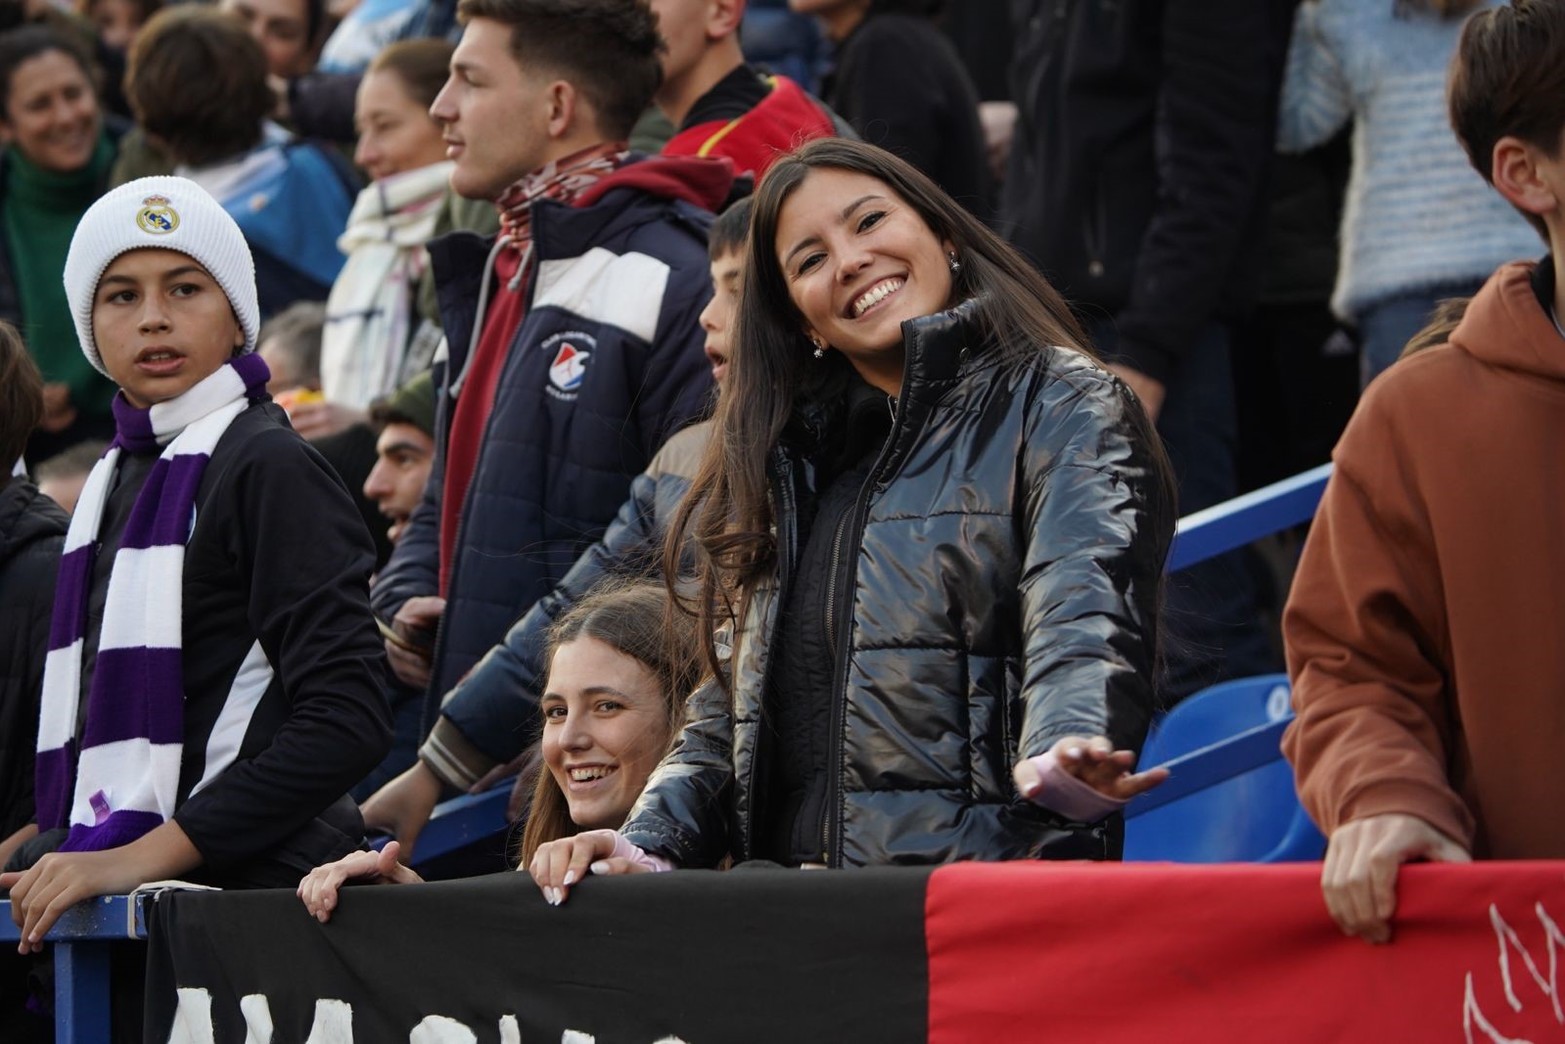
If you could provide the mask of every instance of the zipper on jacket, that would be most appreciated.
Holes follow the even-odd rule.
[[[488,303],[487,286],[494,276],[493,266],[502,241],[498,239],[488,258],[481,290],[479,306],[468,356],[457,379],[459,385],[464,382],[480,341]],[[452,551],[453,556],[447,591],[449,611],[449,596],[457,587],[461,550],[470,514],[471,500],[478,475],[476,459],[473,473],[464,494]],[[431,652],[431,686],[436,687],[440,670],[445,656],[449,630],[447,613],[443,610],[441,620],[436,629],[436,640]],[[502,384],[515,341],[531,312],[535,281],[529,281],[520,323],[507,350],[508,359],[502,365],[500,379]],[[420,717],[422,731],[427,737],[439,716],[441,703],[436,699],[433,716],[429,714],[429,693],[427,689],[424,695],[425,705]],[[487,444],[495,416],[492,409],[486,421],[480,446]],[[533,256],[530,245],[517,270],[524,273]],[[449,416],[447,428],[443,434],[449,447]],[[439,534],[437,525],[437,580],[439,571],[438,554]],[[455,407],[454,401],[449,413],[454,417]],[[444,483],[444,469],[441,478]]]
[[[777,532],[778,584],[774,593],[775,605],[772,629],[766,638],[768,647],[776,640],[781,617],[781,606],[796,564],[797,544],[796,524],[797,508],[792,462],[780,452],[774,466],[768,469],[771,481]],[[763,743],[758,732],[744,787],[750,803],[752,816],[756,810],[756,781]],[[731,683],[737,687],[740,650],[740,633],[735,628],[733,654],[730,663]],[[751,858],[754,852],[753,836],[744,836],[742,841],[740,857]],[[766,674],[771,670],[769,661],[759,683],[763,701],[767,686]]]
[[[904,381],[897,397],[891,400],[892,427],[853,505],[835,534],[829,570],[826,608],[829,638],[832,642],[834,678],[831,720],[829,724],[827,765],[829,770],[825,809],[822,818],[822,860],[829,867],[840,868],[840,819],[834,814],[841,788],[841,737],[846,698],[848,659],[846,652],[851,630],[851,603],[844,606],[838,603],[852,598],[853,585],[841,585],[846,598],[839,592],[838,577],[841,572],[854,573],[862,541],[862,530],[870,500],[880,475],[898,440],[903,415],[902,402],[910,383],[904,370]],[[850,530],[860,536],[851,547],[843,570],[843,538]]]

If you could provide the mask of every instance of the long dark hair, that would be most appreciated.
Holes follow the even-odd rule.
[[[658,583],[609,580],[594,588],[555,623],[548,633],[545,662],[552,666],[554,653],[563,645],[583,637],[594,638],[638,662],[653,674],[667,703],[667,734],[670,745],[683,722],[685,700],[698,681],[700,661],[689,615],[670,613],[664,588]],[[570,817],[568,802],[550,772],[540,761],[528,818],[522,832],[520,865],[527,866],[540,844],[577,834],[579,828]]]
[[[725,684],[713,636],[720,625],[739,624],[747,592],[771,570],[776,550],[765,460],[798,404],[822,400],[843,381],[850,365],[837,351],[815,360],[804,332],[805,321],[790,297],[775,243],[782,207],[815,169],[832,169],[876,177],[920,216],[938,240],[951,243],[962,267],[954,274],[951,303],[976,298],[978,320],[987,337],[984,350],[1028,354],[1052,346],[1091,355],[1085,336],[1066,303],[1030,263],[913,166],[873,144],[828,137],[809,143],[771,165],[755,196],[730,374],[716,412],[715,429],[694,482],[670,531],[665,550],[665,575],[671,594],[697,619],[709,671]],[[697,574],[694,601],[676,584],[682,560],[693,544]]]

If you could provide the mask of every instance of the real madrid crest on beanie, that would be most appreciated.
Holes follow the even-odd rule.
[[[189,179],[170,176],[141,178],[116,188],[97,200],[83,215],[72,238],[64,269],[64,285],[83,352],[95,368],[107,375],[94,339],[92,322],[93,304],[98,284],[109,265],[124,252],[145,248],[174,250],[192,258],[208,271],[226,294],[245,336],[244,353],[256,349],[260,317],[253,258],[239,226],[212,196]]]

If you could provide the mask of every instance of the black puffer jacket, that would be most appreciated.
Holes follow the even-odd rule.
[[[833,866],[932,863],[967,858],[1114,858],[1123,828],[1116,817],[1092,827],[1068,823],[1016,796],[1010,777],[1011,764],[1069,734],[1107,734],[1118,747],[1140,748],[1150,718],[1159,583],[1174,523],[1172,495],[1149,427],[1123,385],[1076,352],[1044,349],[1023,356],[983,347],[972,303],[904,325],[908,363],[892,429],[866,484],[841,557],[843,601],[829,762],[834,768],[827,818],[825,859]],[[834,444],[830,426],[793,425],[771,457],[780,567],[775,584],[754,594],[732,654],[733,699],[711,684],[691,696],[691,717],[674,751],[656,771],[623,831],[631,842],[684,866],[711,866],[727,854],[750,859],[766,829],[759,787],[772,731],[761,703],[768,686],[768,645],[798,556],[796,504],[814,483],[815,448]]]
[[[57,569],[69,518],[64,511],[23,478],[14,478],[0,486],[0,840],[32,821],[34,749],[38,722],[40,692]]]

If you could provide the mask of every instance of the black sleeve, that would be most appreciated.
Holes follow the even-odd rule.
[[[630,812],[621,833],[642,850],[668,859],[680,868],[707,868],[716,866],[729,851],[728,810],[732,807],[734,722],[730,698],[717,682],[709,680],[688,697],[686,721],[671,752],[652,774],[642,794]]]
[[[1229,283],[1244,238],[1263,201],[1264,180],[1273,151],[1277,102],[1288,31],[1274,4],[1249,0],[1168,0],[1163,17],[1163,70],[1154,131],[1157,169],[1156,205],[1139,250],[1128,303],[1115,318],[1127,364],[1162,381],[1213,315]]]
[[[239,760],[182,805],[174,816],[211,868],[223,868],[267,852],[309,822],[372,770],[390,749],[391,731],[382,645],[369,608],[367,582],[375,560],[369,537],[344,488],[324,460],[292,431],[280,427],[265,429],[243,442],[242,457],[221,476],[206,510],[234,513],[225,531],[226,550],[248,588],[245,618],[271,664],[288,709],[283,722],[256,756]]]
[[[0,789],[0,840],[35,820],[35,752],[43,672],[46,659],[56,575],[64,538],[55,536],[26,549],[4,574],[0,588],[11,603],[8,611],[0,610],[0,622],[17,628],[15,635],[0,635],[0,649],[10,649],[16,660],[0,666]]]

